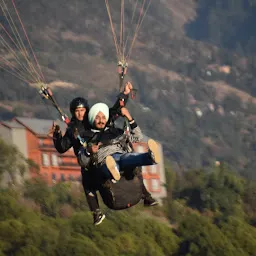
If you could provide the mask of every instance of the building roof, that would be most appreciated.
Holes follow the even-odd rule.
[[[53,123],[53,120],[43,119],[32,118],[20,117],[16,117],[15,120],[22,125],[26,127],[36,134],[39,135],[47,135]],[[57,121],[63,132],[66,128],[66,124],[65,124],[60,120],[54,120]]]
[[[16,121],[14,120],[12,121],[4,121],[0,122],[1,124],[8,127],[9,128],[15,128],[24,129],[24,126],[23,126]]]

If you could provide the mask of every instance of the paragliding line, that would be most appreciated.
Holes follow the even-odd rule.
[[[23,23],[21,19],[18,11],[15,4],[14,0],[12,0],[13,5],[15,9],[15,11],[22,27],[24,33],[28,42],[32,53],[35,61],[38,67],[41,77],[44,80],[42,81],[46,80],[44,78],[43,72],[42,74],[41,68],[34,52],[30,41],[26,31]]]
[[[40,77],[33,65],[29,59],[29,55],[23,42],[16,26],[10,14],[7,6],[4,0],[2,0],[4,7],[1,4],[1,8],[7,21],[8,22],[17,42],[19,46],[19,48],[18,48],[22,53],[23,56],[27,62],[29,67],[32,69],[30,70],[34,72]],[[41,80],[37,78],[38,83]],[[4,10],[6,9],[6,11]],[[9,19],[8,17],[9,15]],[[16,30],[16,34],[15,32]],[[4,8],[5,6],[5,9]]]

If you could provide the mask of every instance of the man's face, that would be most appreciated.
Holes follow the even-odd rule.
[[[86,113],[86,108],[78,108],[76,109],[74,115],[75,113],[75,118],[80,121],[83,121],[85,113]]]
[[[94,121],[94,125],[97,129],[101,129],[105,128],[107,121],[107,120],[105,116],[102,112],[99,112],[96,116]]]

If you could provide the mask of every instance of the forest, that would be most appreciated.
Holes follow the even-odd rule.
[[[43,178],[39,175],[35,178],[28,180],[24,179],[22,184],[17,183],[15,179],[15,173],[19,172],[24,175],[23,165],[33,167],[36,173],[38,167],[26,159],[21,159],[18,150],[0,140],[0,174],[1,180],[6,172],[12,177],[9,183],[1,185],[0,204],[0,255],[28,256],[47,255],[124,255],[131,256],[135,255],[180,256],[211,256],[215,255],[236,256],[251,256],[255,254],[256,248],[256,182],[240,176],[224,165],[217,166],[211,170],[194,169],[184,172],[175,172],[166,158],[166,181],[167,197],[163,199],[163,205],[150,208],[146,208],[140,203],[134,207],[121,211],[113,211],[107,208],[100,202],[102,209],[106,215],[106,220],[100,225],[96,227],[92,224],[92,215],[89,211],[81,184],[72,182],[61,182],[51,187],[47,186]],[[11,167],[10,160],[15,165]]]

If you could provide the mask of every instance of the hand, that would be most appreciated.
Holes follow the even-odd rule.
[[[52,126],[49,131],[48,136],[53,136],[54,133],[61,133],[61,130],[59,125],[57,125],[54,121],[52,125]]]
[[[126,117],[130,122],[132,119],[132,118],[127,108],[123,107],[122,109],[121,107],[121,112],[122,116]]]
[[[131,82],[128,81],[125,85],[124,92],[125,95],[128,95],[131,91],[133,88],[133,84],[132,86]]]
[[[103,143],[99,143],[97,144],[93,144],[90,146],[89,146],[87,150],[88,150],[88,152],[93,154],[98,152],[99,148],[102,144]]]

